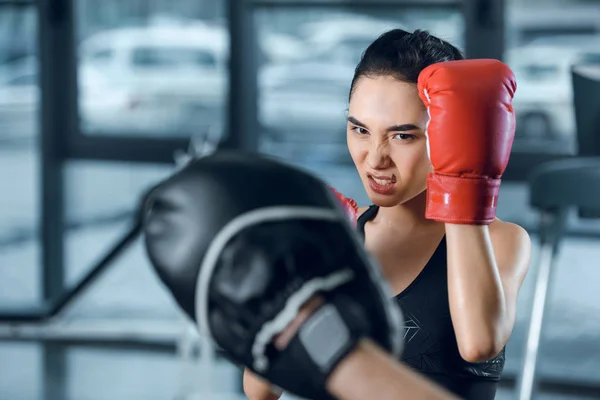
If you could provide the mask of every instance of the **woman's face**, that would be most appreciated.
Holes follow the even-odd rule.
[[[347,127],[347,140],[349,151],[372,203],[384,207],[389,207],[404,203],[426,190],[426,176],[432,169],[427,152],[425,130],[428,119],[427,112],[418,95],[416,85],[400,81],[391,76],[371,77],[362,76],[356,83],[350,99]]]

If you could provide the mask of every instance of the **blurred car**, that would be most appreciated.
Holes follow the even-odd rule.
[[[83,132],[89,134],[143,136],[176,136],[187,137],[222,126],[228,92],[228,34],[224,27],[206,24],[200,21],[171,21],[144,27],[129,27],[97,32],[79,44],[79,62],[78,77],[80,126]],[[33,136],[39,92],[36,59],[31,58],[26,62],[14,63],[0,67],[0,122],[5,136],[10,133],[22,137]],[[264,63],[282,63],[304,57],[302,43],[290,36],[263,31],[261,39]]]
[[[260,28],[257,33],[259,46],[259,59],[262,63],[269,64],[276,64],[293,62],[305,60],[310,57],[310,48],[307,43],[293,36],[276,32],[269,31],[268,29]]]
[[[226,43],[217,32],[197,27],[184,30],[179,27],[160,29],[133,28],[107,31],[96,34],[81,45],[78,76],[80,118],[82,130],[87,133],[139,135],[149,136],[170,134],[187,137],[221,123],[227,89],[226,84]],[[39,101],[38,60],[32,57],[0,66],[0,125],[3,137],[25,138],[34,136],[38,119],[37,112]]]
[[[259,120],[264,129],[261,138],[264,151],[286,157],[333,160],[347,157],[346,140],[346,114],[349,90],[354,69],[344,64],[303,62],[266,67],[261,70],[259,78],[260,87],[259,102]]]
[[[82,77],[80,87],[82,98],[80,112],[83,128],[88,132],[108,134],[113,133],[150,136],[167,134],[185,137],[221,122],[227,93],[227,39],[218,28],[196,24],[188,26],[122,28],[98,33],[83,42],[80,47],[80,73]]]
[[[40,89],[38,60],[32,56],[9,63],[0,66],[0,139],[14,143],[31,142],[37,135],[39,116]],[[94,91],[85,91],[79,102],[87,109],[93,109],[94,115],[110,114],[111,106],[105,108],[104,104],[113,104],[119,97],[118,88],[111,88],[102,80],[102,75],[85,72],[79,76],[80,86],[84,88],[94,88]]]

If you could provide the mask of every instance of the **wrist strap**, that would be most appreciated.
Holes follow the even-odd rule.
[[[326,304],[321,307],[303,324],[298,333],[300,341],[316,366],[319,368],[322,373],[328,374],[343,357],[356,345],[356,341],[351,332],[334,304]]]
[[[441,222],[459,224],[473,224],[486,225],[492,223],[495,217],[501,179],[485,178],[471,178],[430,173],[427,182],[427,195],[426,218]]]

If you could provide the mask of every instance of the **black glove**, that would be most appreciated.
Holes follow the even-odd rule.
[[[368,337],[396,356],[400,356],[402,344],[402,324],[400,312],[378,268],[371,263],[338,202],[325,184],[310,174],[269,159],[244,154],[218,153],[194,162],[158,186],[147,200],[144,227],[148,255],[159,276],[188,315],[197,322],[200,332],[207,335],[236,363],[242,364],[272,383],[294,394],[311,399],[330,398],[325,389],[326,380],[339,362],[355,347],[361,338]],[[299,308],[316,294],[326,301],[303,324],[285,349],[277,351],[272,341],[297,315]]]

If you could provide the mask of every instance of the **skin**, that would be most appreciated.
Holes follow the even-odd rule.
[[[388,400],[410,400],[414,399],[431,400],[453,400],[457,398],[424,378],[386,353],[374,343],[368,340],[363,340],[358,346],[356,350],[343,360],[333,372],[327,383],[327,390],[339,400],[365,400],[369,399]]]
[[[497,219],[489,225],[462,225],[443,223],[425,219],[427,174],[433,170],[427,154],[427,139],[425,133],[428,116],[415,85],[390,76],[363,77],[357,81],[351,97],[348,111],[347,142],[349,151],[371,202],[381,207],[377,216],[365,225],[365,247],[378,261],[395,294],[402,292],[420,273],[445,235],[447,244],[448,284],[450,311],[460,353],[467,362],[481,362],[495,357],[506,344],[514,326],[518,294],[529,267],[531,251],[531,243],[527,232],[520,226]],[[246,370],[244,381],[246,393],[250,400],[270,400],[278,398],[269,383],[259,380]],[[391,179],[395,187],[391,194],[381,195],[370,188],[370,176]],[[372,393],[363,398],[372,398]]]

